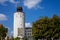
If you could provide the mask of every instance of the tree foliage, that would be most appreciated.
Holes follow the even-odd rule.
[[[16,38],[13,39],[15,40],[20,40],[20,38],[18,37]]]
[[[0,27],[0,40],[1,40],[1,37],[3,40],[6,36],[7,30],[7,28],[5,28],[1,23]]]
[[[44,38],[49,39],[54,38],[52,39],[59,38],[60,36],[60,31],[59,33],[60,29],[60,19],[57,15],[53,15],[53,17],[51,18],[46,17],[48,16],[41,18],[35,22],[33,22],[32,28],[32,32],[33,38],[37,39],[41,39]]]

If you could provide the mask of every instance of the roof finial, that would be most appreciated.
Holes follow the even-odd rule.
[[[21,1],[18,0],[17,7],[17,12],[22,12],[23,10],[21,6],[22,1],[20,0]]]

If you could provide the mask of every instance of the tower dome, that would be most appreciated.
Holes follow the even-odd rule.
[[[22,12],[23,11],[22,7],[17,7],[17,12]]]

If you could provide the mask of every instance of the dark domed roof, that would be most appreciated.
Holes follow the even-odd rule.
[[[17,7],[17,12],[22,12],[23,11],[22,7]]]

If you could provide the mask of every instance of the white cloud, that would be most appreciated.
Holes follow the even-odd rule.
[[[12,3],[15,3],[15,1],[13,0],[8,0]]]
[[[4,3],[8,0],[0,0],[0,3]]]
[[[25,0],[21,3],[29,9],[33,8],[37,9],[38,8],[42,9],[42,7],[38,5],[38,4],[42,2],[42,0]],[[0,4],[4,6],[6,6],[8,5],[4,3],[9,2],[15,5],[15,6],[20,5],[21,1],[20,3],[20,0],[14,1],[16,0],[0,0]]]
[[[9,27],[4,26],[7,28],[9,29],[7,30],[11,30],[11,28]]]
[[[9,1],[7,0],[0,0],[0,4],[5,6],[6,5],[5,2]]]
[[[32,27],[31,23],[25,23],[25,27]]]
[[[10,2],[14,4],[19,3],[21,3],[19,1],[9,0]]]
[[[37,6],[33,8],[38,9],[43,9],[45,8],[38,5]]]
[[[4,3],[7,2],[9,2],[15,4],[16,6],[17,3],[21,3],[19,1],[11,0],[0,0],[0,4],[4,6],[8,5]]]
[[[12,3],[15,5],[16,8],[17,6],[20,2],[19,0],[18,1],[10,0],[8,1]]]
[[[13,31],[11,31],[13,30],[9,31],[9,35],[8,35],[10,39],[13,35]]]
[[[13,31],[11,31],[10,35],[12,36],[13,35]]]
[[[2,14],[0,14],[0,20],[7,20],[7,19],[6,15]]]
[[[25,23],[25,27],[32,27],[31,23]],[[15,31],[11,30],[11,32],[9,32],[10,37],[13,36],[13,32]]]
[[[24,0],[24,6],[25,6],[30,9],[31,8],[32,8],[38,5],[38,4],[42,2],[42,0]]]

